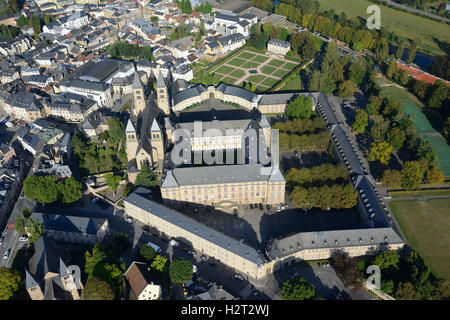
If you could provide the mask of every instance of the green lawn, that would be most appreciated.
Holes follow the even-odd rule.
[[[405,235],[410,246],[419,253],[425,262],[437,276],[450,280],[450,253],[448,249],[450,246],[450,217],[449,213],[450,203],[450,199],[432,199],[434,200],[420,201],[415,200],[405,201],[394,201],[390,202],[390,206]]]
[[[229,75],[236,78],[240,78],[244,76],[245,75],[245,71],[237,69],[236,69],[231,73]]]
[[[224,77],[226,78],[222,78],[222,81],[226,83],[232,84],[238,79],[230,77]]]
[[[418,16],[405,12],[393,9],[386,6],[380,5],[381,13],[381,23],[383,27],[390,31],[394,31],[398,36],[412,40],[416,37],[420,38],[419,48],[421,47],[432,51],[438,54],[444,54],[443,50],[439,48],[438,43],[432,39],[434,38],[443,43],[450,43],[450,36],[449,27],[447,24]],[[344,11],[349,18],[354,17],[361,17],[365,19],[370,16],[366,12],[367,7],[374,4],[366,0],[318,0],[322,8],[327,9],[333,8],[337,15]]]
[[[277,69],[275,67],[267,66],[268,65],[264,66],[261,70],[264,74],[268,74],[269,75]]]
[[[395,198],[416,197],[435,196],[450,195],[450,189],[438,190],[440,189],[435,189],[431,190],[427,190],[407,191],[391,191],[390,193],[392,197],[393,198]]]
[[[295,68],[298,64],[292,63],[287,63],[283,65],[282,68],[289,70],[291,70]]]
[[[287,74],[290,72],[285,70],[280,69],[276,71],[271,75],[282,78]]]
[[[276,83],[280,80],[278,80],[268,77],[260,84],[266,85],[270,87],[271,87]]]
[[[237,57],[244,59],[251,59],[257,55],[254,54],[246,51],[242,53]]]
[[[222,65],[222,66],[218,68],[215,72],[223,74],[227,74],[234,70],[233,68],[228,66]]]
[[[303,85],[302,87],[302,82],[301,78],[299,74],[298,74],[291,79],[291,80],[284,84],[284,86],[280,88],[280,90],[291,91],[304,90]]]
[[[253,83],[261,83],[265,78],[265,76],[259,75],[254,75],[249,77],[245,80],[248,81],[249,81]]]
[[[251,60],[259,63],[262,63],[268,60],[270,58],[268,57],[263,56],[257,55],[259,56],[256,56]]]
[[[284,61],[275,59],[271,61],[268,64],[268,65],[276,67],[279,67],[284,64]]]
[[[258,67],[259,65],[259,63],[250,61],[248,61],[242,65],[242,68],[248,69],[252,69]]]
[[[227,62],[227,64],[235,66],[241,66],[247,61],[239,58],[235,58],[233,59],[232,60]]]

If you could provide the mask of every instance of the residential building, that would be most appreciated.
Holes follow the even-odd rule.
[[[271,39],[268,41],[267,48],[268,52],[272,53],[276,55],[280,55],[283,56],[287,54],[287,53],[290,49],[290,43],[287,41],[282,40],[278,39]]]
[[[123,277],[124,281],[125,293],[126,297],[132,300],[158,300],[162,298],[162,290],[160,285],[154,283],[154,277],[149,270],[151,269],[145,263],[133,261],[132,263],[125,273]]]

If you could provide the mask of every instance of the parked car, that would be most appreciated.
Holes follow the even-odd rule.
[[[8,248],[4,254],[3,259],[8,259],[11,251],[11,248],[9,248],[9,250]]]
[[[174,247],[178,247],[179,245],[179,244],[176,240],[172,239],[169,243],[170,245]]]
[[[124,219],[127,223],[131,223],[129,224],[133,223],[133,219],[131,217],[127,216],[126,215]]]
[[[193,267],[193,273],[196,273],[198,270],[197,266],[195,265],[191,266]]]
[[[202,255],[201,258],[202,261],[207,261],[207,259],[205,255]]]
[[[269,207],[271,206],[267,204],[266,207],[267,211],[269,211],[271,207]]]
[[[250,204],[250,209],[254,209],[253,204]]]
[[[276,209],[277,207],[277,212],[280,212],[281,210],[280,206],[278,204],[277,206]]]
[[[159,253],[161,252],[161,248],[155,244],[151,242],[148,242],[147,245],[148,246],[152,247],[155,251]]]
[[[262,203],[259,203],[259,208],[262,212],[263,211],[263,207]]]
[[[187,252],[189,253],[187,254],[193,255],[191,256],[196,256],[196,252],[192,250]],[[203,260],[203,258],[202,257],[202,260],[205,261],[207,260]]]
[[[21,242],[25,242],[29,240],[28,237],[24,236],[20,236],[22,237],[19,237],[19,241]]]
[[[145,231],[146,232],[150,232],[150,227],[148,225],[145,225],[141,226],[141,229]]]
[[[0,239],[0,245],[2,245],[4,238],[2,236]]]
[[[89,196],[92,201],[95,197],[93,193],[91,193],[93,192],[89,193]]]
[[[233,277],[236,279],[242,281],[244,280],[243,276],[242,276],[238,274],[237,274]]]
[[[297,156],[299,155],[298,151],[294,151],[294,156],[298,157]]]
[[[237,209],[233,209],[233,214],[234,216],[238,216],[238,213]]]

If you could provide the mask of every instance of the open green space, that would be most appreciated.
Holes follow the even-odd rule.
[[[251,59],[256,56],[255,54],[245,51],[246,52],[242,52],[241,55],[240,53],[238,57],[244,59]]]
[[[231,76],[236,78],[240,78],[244,76],[245,75],[245,71],[239,69],[235,69],[234,71],[229,74]]]
[[[296,74],[291,80],[284,84],[284,86],[279,89],[282,91],[290,91],[303,90],[301,76],[300,78],[300,74]]]
[[[383,27],[390,31],[394,31],[400,37],[411,39],[418,37],[420,40],[419,48],[423,48],[432,51],[437,54],[444,54],[443,50],[439,47],[438,42],[450,43],[450,37],[449,26],[444,23],[435,21],[406,12],[393,9],[386,6],[380,5],[381,13],[381,23]],[[337,15],[344,11],[348,18],[355,17],[361,17],[366,20],[370,15],[365,12],[369,6],[374,4],[366,0],[318,0],[322,8],[327,9],[334,9]]]
[[[226,78],[222,78],[222,81],[229,84],[232,84],[238,80],[236,78],[228,77],[224,77]]]
[[[255,68],[259,66],[259,63],[250,61],[248,61],[242,65],[242,68],[250,69]]]
[[[281,78],[282,78],[287,74],[290,72],[285,70],[280,69],[276,71],[271,75]]]
[[[262,63],[268,60],[270,58],[268,57],[264,57],[266,56],[257,55],[259,56],[255,56],[252,60],[252,61],[260,63]]]
[[[262,67],[261,71],[265,74],[269,75],[277,69],[274,67],[269,66],[265,65],[267,66]]]
[[[219,67],[216,71],[217,73],[226,74],[231,73],[229,72],[233,71],[233,68],[225,65],[223,65]]]
[[[409,244],[412,248],[418,252],[425,262],[437,276],[445,279],[450,280],[450,253],[448,249],[450,245],[450,217],[449,213],[450,203],[450,199],[435,199],[424,201],[411,200],[405,201],[393,201],[389,204],[406,237]]]
[[[292,63],[288,63],[290,62],[286,63],[281,67],[288,70],[291,70],[295,68],[298,64]]]
[[[431,190],[427,190],[407,191],[391,191],[390,194],[393,198],[397,198],[416,197],[437,196],[443,196],[449,195],[450,197],[450,189],[433,189]]]
[[[268,65],[276,67],[279,67],[284,64],[284,61],[275,59],[271,61],[268,64]]]
[[[232,60],[227,62],[227,64],[235,66],[241,66],[247,61],[239,58],[235,58],[233,59]]]
[[[273,78],[268,77],[260,84],[266,85],[270,87],[272,87],[276,82],[277,84],[278,80]]]
[[[258,83],[262,82],[265,78],[265,76],[261,75],[254,75],[249,77],[248,76],[247,81],[249,81],[253,83]]]

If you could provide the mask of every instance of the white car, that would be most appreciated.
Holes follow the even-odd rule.
[[[11,248],[9,248],[5,253],[3,257],[3,259],[8,259],[9,255],[11,251]]]
[[[125,217],[124,219],[126,222],[131,224],[132,222],[133,224],[133,219],[130,217]]]
[[[193,273],[197,273],[198,269],[196,265],[192,265],[193,267]]]
[[[19,236],[19,241],[21,242],[25,242],[29,240],[29,238],[25,236],[21,236],[20,238]]]

